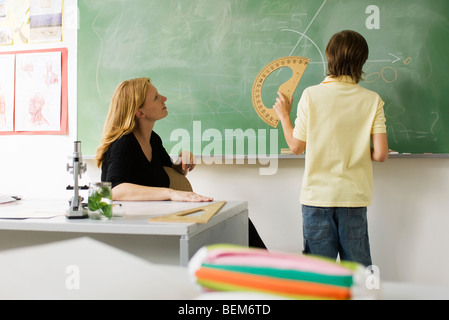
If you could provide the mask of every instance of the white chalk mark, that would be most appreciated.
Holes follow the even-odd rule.
[[[431,127],[431,133],[434,134],[435,134],[434,129],[435,126],[439,119],[439,114],[436,112],[432,112],[432,114],[436,115],[436,118],[434,122]]]
[[[395,55],[391,53],[388,54],[396,58],[396,60],[392,61],[393,64],[398,61],[402,61],[402,59]]]
[[[323,66],[323,73],[325,76],[326,72],[326,66],[325,68],[326,62],[320,49],[314,41],[304,34],[298,31],[290,29],[284,29],[281,31],[288,31],[293,32],[299,34],[307,39],[315,46],[319,53],[320,54]]]
[[[97,31],[95,27],[96,20],[97,20],[100,14],[98,14],[95,18],[92,23],[92,29],[99,39],[100,46],[99,51],[100,49],[99,54],[96,69],[96,78],[95,80],[98,94],[99,94],[100,100],[103,104],[104,100],[101,91],[99,83],[99,71],[101,60],[102,55],[104,46],[104,42],[102,38],[98,32]]]
[[[314,16],[304,32],[303,33],[299,40],[297,42],[293,49],[290,53],[289,56],[291,56],[296,49],[299,44],[301,41],[305,36],[308,30],[313,23],[315,19],[316,19],[318,15],[321,11],[325,4],[326,4],[327,0],[324,0],[324,1],[319,9]],[[308,37],[307,38],[310,40]]]
[[[429,55],[427,47],[424,48],[424,49],[426,57],[427,57],[429,65],[429,73],[427,77],[427,78],[424,79],[426,80],[430,79],[430,78],[433,72],[433,65]]]
[[[312,42],[309,38],[305,36],[306,34],[308,30],[313,23],[316,18],[321,11],[325,4],[326,4],[327,0],[324,0],[324,1],[318,10],[315,15],[310,22],[303,33],[299,33],[302,35],[301,36],[294,47],[293,48],[289,55],[290,56],[292,56],[293,52],[294,52],[301,41],[304,37],[305,37],[308,39]],[[281,71],[281,70],[282,69],[278,70],[277,75],[278,76]],[[326,71],[324,71],[324,74],[326,74]],[[284,31],[283,29],[282,31]],[[321,52],[320,53],[321,55]]]
[[[367,62],[374,63],[381,63],[388,62],[392,62],[392,60],[367,60]]]

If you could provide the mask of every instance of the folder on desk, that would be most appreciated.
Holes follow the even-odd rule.
[[[175,222],[198,223],[206,223],[225,205],[226,201],[220,201],[222,202],[217,202],[203,206],[198,207],[185,210],[171,214],[157,217],[149,219],[151,221],[166,222]],[[205,212],[200,215],[194,215],[199,212]]]

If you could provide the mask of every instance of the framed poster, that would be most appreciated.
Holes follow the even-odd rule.
[[[47,135],[54,134],[66,134],[68,122],[68,84],[67,63],[68,53],[66,48],[53,48],[40,50],[22,51],[0,53],[0,64],[6,71],[0,77],[0,135],[10,134],[43,134]]]

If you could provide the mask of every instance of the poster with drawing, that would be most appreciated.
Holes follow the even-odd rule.
[[[27,44],[30,31],[29,21],[30,15],[30,5],[29,0],[0,0],[0,46],[5,45],[14,45]]]
[[[15,72],[14,67],[15,59],[15,55],[2,55],[0,58],[0,70],[2,71],[0,74],[0,131],[14,131],[14,78]]]
[[[30,42],[42,42],[61,41],[62,35],[62,16],[63,0],[30,0]]]
[[[5,20],[9,17],[8,16],[6,5],[5,2],[7,0],[0,0],[0,20]]]
[[[61,52],[47,52],[43,53],[20,54],[16,55],[16,97],[15,120],[15,131],[60,131],[61,107]]]
[[[13,29],[9,26],[5,26],[5,25],[9,19],[8,15],[8,11],[6,5],[5,0],[0,0],[0,45],[8,45],[13,43],[12,30]]]

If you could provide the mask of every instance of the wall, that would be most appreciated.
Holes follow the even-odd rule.
[[[67,195],[66,186],[73,183],[71,176],[66,170],[66,165],[73,152],[73,143],[76,139],[77,101],[76,87],[77,65],[77,20],[76,15],[77,11],[76,0],[64,0],[64,41],[55,43],[16,45],[12,46],[0,46],[0,52],[42,49],[58,47],[68,47],[68,115],[69,119],[67,135],[45,136],[47,135],[26,136],[8,135],[0,136],[0,193],[4,193],[50,197]]]

